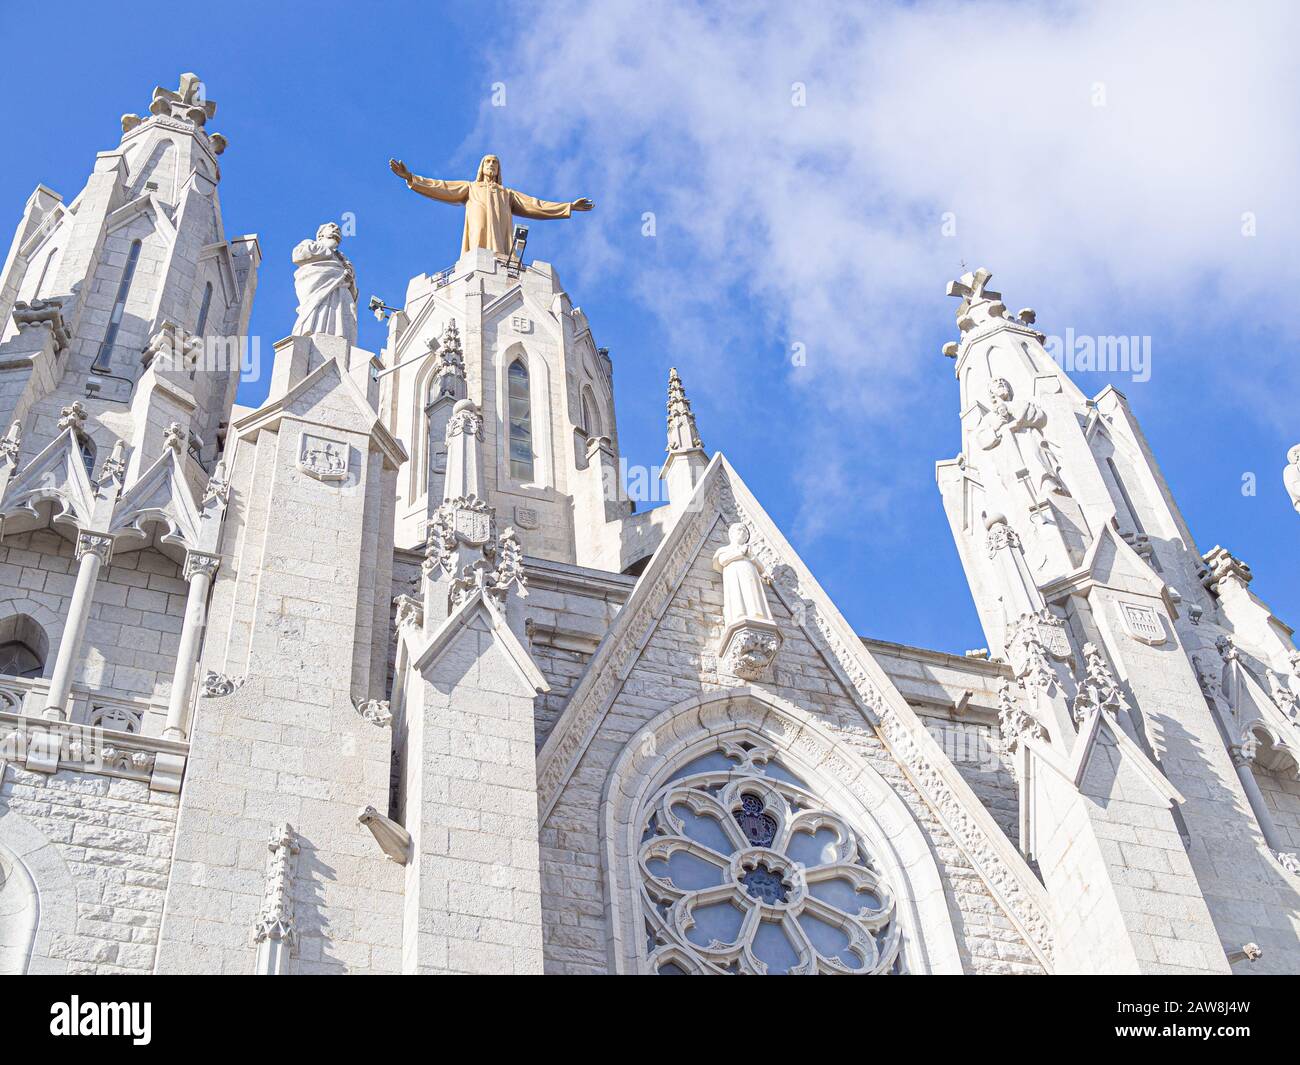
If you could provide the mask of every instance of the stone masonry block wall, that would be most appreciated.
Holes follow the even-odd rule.
[[[70,874],[75,896],[75,913],[66,929],[56,931],[44,945],[45,956],[34,959],[31,971],[65,971],[75,973],[145,973],[152,972],[170,867],[178,796],[150,791],[146,782],[66,770],[49,775],[28,772],[10,764],[0,782],[0,842],[23,831],[5,822],[15,817],[47,839]],[[53,901],[56,884],[42,883],[40,868],[36,868],[37,889]],[[53,913],[43,913],[42,920],[49,924]]]
[[[227,530],[214,595],[204,666],[249,678],[228,696],[199,700],[179,820],[173,877],[162,934],[160,971],[252,973],[254,963],[253,935],[266,890],[267,840],[274,826],[288,821],[302,843],[292,890],[300,938],[291,973],[396,972],[400,968],[402,868],[385,856],[357,813],[367,805],[386,811],[392,734],[364,719],[354,707],[355,647],[359,613],[374,617],[363,550],[368,529],[384,515],[371,507],[368,423],[334,373],[325,373],[315,386],[299,394],[277,433],[261,430],[255,443],[240,441],[231,479],[237,521]],[[346,481],[320,482],[297,467],[302,432],[322,432],[348,449],[350,464]]]
[[[152,549],[133,552],[117,551],[97,582],[86,634],[85,655],[75,681],[84,687],[165,701],[169,693],[183,619],[187,588],[175,563]],[[51,644],[46,659],[46,676],[52,668],[75,581],[74,544],[51,529],[7,536],[0,543],[0,617],[27,613],[44,628]]]
[[[980,722],[960,722],[926,716],[923,708],[916,708],[933,737],[1001,829],[1014,844],[1019,842],[1019,807],[1018,786],[1003,751],[999,730],[996,726]]]
[[[551,973],[594,973],[608,970],[608,934],[598,816],[605,779],[613,762],[645,722],[684,699],[734,683],[716,672],[715,646],[722,629],[722,587],[710,564],[713,551],[727,542],[720,522],[683,581],[595,737],[542,827],[542,859],[546,968]],[[878,771],[904,801],[930,841],[942,877],[964,969],[979,973],[1037,973],[1043,969],[1021,934],[965,856],[789,614],[772,595],[772,609],[784,638],[772,691],[804,709]]]
[[[422,681],[421,697],[413,702],[409,733],[407,828],[412,832],[414,857],[407,871],[406,972],[540,973],[543,966],[532,696],[513,665],[489,632],[470,621]]]

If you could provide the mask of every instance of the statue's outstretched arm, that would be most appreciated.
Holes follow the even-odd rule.
[[[513,215],[533,219],[546,219],[569,218],[573,210],[590,210],[593,205],[585,198],[570,202],[547,201],[511,189],[511,207]]]
[[[402,178],[413,191],[432,199],[452,203],[463,203],[467,201],[471,184],[467,181],[445,181],[425,177],[412,173],[401,160],[389,160],[390,169],[398,176]]]

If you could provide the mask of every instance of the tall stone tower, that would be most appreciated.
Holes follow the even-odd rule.
[[[384,362],[397,368],[383,417],[392,432],[410,447],[411,461],[398,483],[396,538],[399,549],[424,545],[428,516],[441,502],[446,460],[445,426],[456,401],[467,396],[482,406],[485,428],[482,456],[484,494],[504,524],[514,528],[530,556],[618,570],[649,555],[659,536],[646,515],[636,520],[620,489],[618,444],[610,357],[596,344],[586,315],[572,304],[551,264],[533,260],[525,268],[484,248],[472,248],[441,274],[416,276],[408,287],[404,308],[392,315]]]
[[[220,448],[238,380],[260,255],[255,236],[226,237],[217,193],[225,138],[207,127],[217,109],[197,75],[185,74],[176,91],[157,87],[147,117],[124,114],[119,145],[99,154],[87,184],[71,202],[40,185],[29,200],[0,278],[0,299],[7,368],[0,403],[0,421],[24,421],[22,454],[34,454],[54,436],[59,409],[76,399],[85,405],[88,415],[80,438],[87,457],[106,457],[119,439],[127,444],[131,473],[145,468],[162,453],[164,428],[175,421],[185,432],[185,450],[210,471]],[[178,358],[158,360],[155,355],[174,346]]]
[[[1261,939],[1275,943],[1265,963],[1291,972],[1300,961],[1296,934],[1296,859],[1269,809],[1275,805],[1290,825],[1300,811],[1284,781],[1297,775],[1300,732],[1291,714],[1300,685],[1290,633],[1246,587],[1250,571],[1220,547],[1201,555],[1124,397],[1111,386],[1089,400],[1048,354],[1030,310],[1013,318],[981,269],[953,283],[961,340],[949,346],[960,390],[962,452],[937,468],[940,491],[991,650],[1011,663],[1017,681],[1002,693],[1003,738],[1015,753],[1021,796],[1021,846],[1039,865],[1058,911],[1058,951],[1065,971],[1215,971],[1223,969],[1223,945]]]

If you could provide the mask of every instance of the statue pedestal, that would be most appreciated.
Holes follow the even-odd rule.
[[[743,617],[728,625],[719,641],[719,663],[722,668],[740,678],[748,680],[763,679],[770,675],[770,670],[783,641],[778,627],[770,620],[751,617]]]

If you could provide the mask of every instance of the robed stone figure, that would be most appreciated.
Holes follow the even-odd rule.
[[[389,166],[413,191],[432,199],[455,204],[465,204],[465,218],[461,254],[473,248],[485,248],[502,255],[508,255],[511,249],[512,216],[533,219],[552,219],[569,218],[572,211],[590,211],[595,203],[583,197],[570,202],[546,201],[502,185],[499,159],[494,155],[485,155],[481,161],[474,181],[432,179],[413,174],[401,160],[390,159]]]
[[[304,240],[293,249],[292,260],[297,268],[295,272],[295,289],[298,300],[297,317],[291,335],[298,336],[321,333],[344,337],[353,346],[357,341],[357,291],[353,266],[339,251],[342,235],[340,227],[334,223],[327,223],[319,227],[315,239]]]
[[[763,585],[762,572],[754,556],[749,529],[741,523],[732,523],[728,529],[728,544],[715,551],[712,562],[713,568],[722,574],[724,598],[724,622],[728,625],[746,619],[773,620]]]

